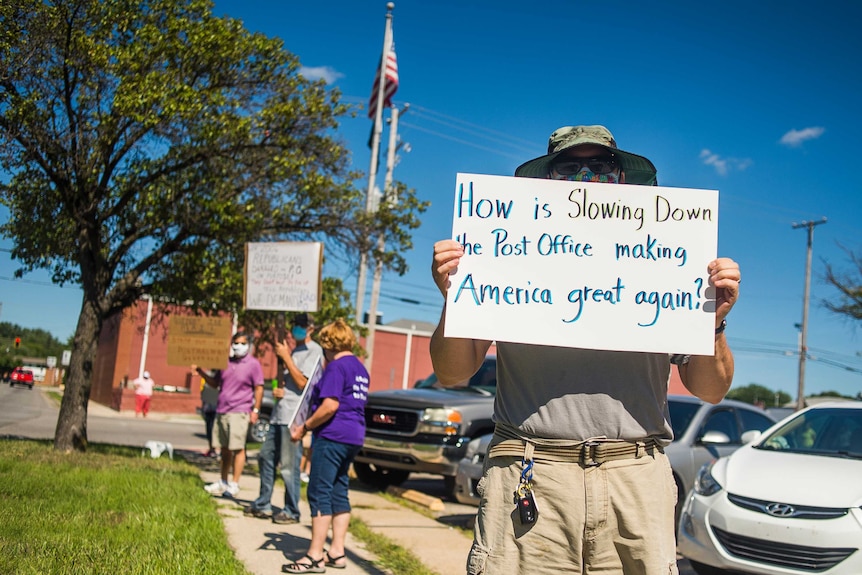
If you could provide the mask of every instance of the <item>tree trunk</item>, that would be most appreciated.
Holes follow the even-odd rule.
[[[94,362],[101,329],[103,322],[96,304],[85,300],[78,320],[68,373],[65,379],[65,387],[55,432],[54,449],[62,451],[86,451],[88,445],[87,432],[87,411],[92,381]]]

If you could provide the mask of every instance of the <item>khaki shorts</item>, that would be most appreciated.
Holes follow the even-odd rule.
[[[521,524],[515,502],[515,492],[519,484],[522,459],[505,456],[486,459],[484,474],[477,487],[481,500],[475,527],[474,541],[468,560],[467,570],[470,575],[490,575],[520,573],[541,574],[545,573],[677,575],[674,524],[674,509],[678,493],[666,455],[658,451],[637,459],[609,461],[595,467],[585,467],[578,463],[533,462],[533,491],[538,511],[537,522],[526,526]]]
[[[237,451],[245,448],[249,425],[250,418],[248,413],[226,413],[217,415],[216,423],[218,431],[218,435],[219,443],[222,448],[226,448],[232,451]]]

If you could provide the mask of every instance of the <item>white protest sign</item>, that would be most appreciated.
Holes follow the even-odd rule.
[[[262,242],[246,244],[246,254],[244,270],[244,295],[245,309],[254,310],[314,312],[320,308],[323,247],[322,242]]]
[[[306,384],[301,393],[300,399],[295,408],[289,420],[291,428],[302,426],[311,414],[311,402],[313,390],[322,378],[323,370],[321,359],[318,359]]]
[[[594,349],[710,355],[714,353],[714,289],[707,289],[707,266],[717,255],[718,191],[706,190],[562,181],[468,174],[457,174],[452,236],[466,248],[448,291],[445,336]]]

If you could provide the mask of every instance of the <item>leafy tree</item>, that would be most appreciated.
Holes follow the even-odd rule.
[[[0,371],[7,371],[21,364],[23,358],[30,357],[47,358],[48,356],[61,357],[63,350],[68,349],[64,344],[44,329],[36,329],[24,328],[17,324],[6,322],[0,322]],[[14,344],[15,338],[20,338],[20,347],[15,349]]]
[[[23,264],[18,274],[40,268],[50,270],[55,284],[80,283],[83,295],[54,443],[59,450],[87,449],[87,406],[98,339],[104,322],[147,293],[163,301],[191,301],[203,312],[241,309],[244,243],[264,240],[326,240],[328,253],[345,256],[366,249],[392,269],[404,270],[400,253],[410,242],[389,226],[411,229],[419,225],[410,209],[425,209],[408,192],[379,219],[366,215],[364,193],[353,184],[360,174],[350,172],[348,152],[335,136],[339,118],[350,112],[338,92],[298,75],[299,62],[278,40],[248,32],[238,20],[214,17],[210,0],[4,0],[0,5],[0,164],[9,176],[0,184],[0,200],[11,212],[0,233],[14,240],[12,256]],[[370,251],[379,233],[394,241],[385,255]]]
[[[854,397],[849,395],[842,394],[839,392],[832,390],[826,390],[828,391],[823,391],[819,393],[810,395],[809,397],[825,397],[850,399],[854,399]]]
[[[726,397],[755,405],[776,406],[784,405],[792,400],[791,396],[784,392],[771,390],[759,384],[752,383],[743,387],[734,387],[727,393]]]
[[[836,301],[824,300],[824,304],[827,309],[855,320],[862,320],[862,256],[854,253],[849,249],[843,248],[855,270],[851,272],[838,272],[827,262],[825,266],[825,280],[839,291],[839,295]]]

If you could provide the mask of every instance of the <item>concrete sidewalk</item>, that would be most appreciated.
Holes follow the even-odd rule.
[[[430,569],[442,575],[466,572],[466,558],[471,545],[470,536],[400,504],[392,502],[376,493],[354,489],[349,493],[354,516],[361,520],[372,530],[413,553]],[[256,476],[243,475],[240,482],[240,492],[236,498],[216,497],[230,543],[238,559],[255,575],[270,575],[281,572],[282,565],[303,557],[310,543],[311,525],[308,503],[303,499],[300,503],[301,522],[293,525],[279,525],[267,520],[243,516],[242,509],[257,497],[260,481]],[[347,567],[343,569],[328,568],[328,572],[350,575],[388,573],[374,564],[376,557],[365,549],[364,545],[348,533],[346,544]],[[201,475],[204,484],[218,480],[218,473],[203,471]],[[283,488],[277,482],[273,504],[278,504],[283,496]]]

